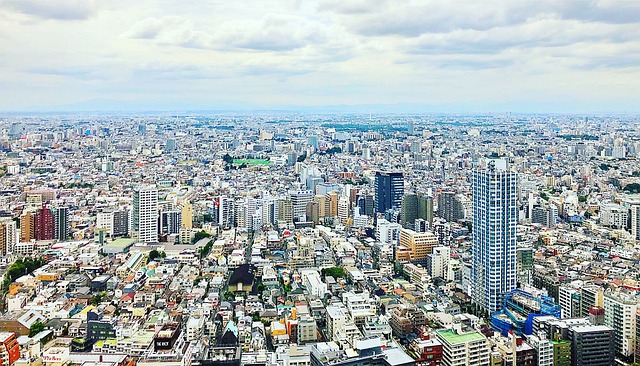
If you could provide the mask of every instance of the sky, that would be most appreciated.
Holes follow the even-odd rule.
[[[349,108],[417,112],[640,112],[640,1],[538,0],[465,1],[397,0],[188,0],[0,0],[0,111],[44,110],[191,109],[285,109],[315,110]]]

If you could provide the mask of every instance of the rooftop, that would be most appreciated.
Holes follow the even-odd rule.
[[[469,332],[461,334],[457,334],[452,330],[439,330],[437,333],[444,341],[450,344],[455,345],[480,340],[487,339],[480,332],[474,331]]]

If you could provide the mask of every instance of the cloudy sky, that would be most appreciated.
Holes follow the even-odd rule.
[[[422,109],[426,111],[559,112],[640,111],[640,1],[536,0],[471,1],[387,0],[242,0],[238,1],[180,0],[0,0],[0,111],[67,107],[72,108],[117,108],[121,106],[166,109],[196,109],[319,108],[337,105],[385,105],[392,109]]]

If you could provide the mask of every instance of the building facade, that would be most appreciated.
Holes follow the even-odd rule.
[[[508,170],[506,160],[490,160],[486,169],[478,169],[473,172],[473,239],[472,296],[475,302],[486,310],[493,312],[501,308],[506,293],[516,288],[516,230],[518,219],[517,188],[518,183],[517,174]]]

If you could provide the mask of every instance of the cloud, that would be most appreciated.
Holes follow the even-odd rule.
[[[31,74],[55,76],[66,77],[79,80],[96,80],[105,79],[108,77],[101,70],[92,68],[84,67],[79,67],[76,66],[72,67],[58,68],[40,67],[28,68],[23,71]]]
[[[56,0],[52,1],[44,0],[1,0],[0,5],[16,12],[43,19],[64,20],[86,20],[96,15],[100,8],[100,1],[96,0]]]
[[[623,95],[640,100],[640,32],[640,2],[605,0],[566,1],[548,0],[459,0],[450,3],[439,0],[309,0],[218,2],[194,0],[187,6],[180,0],[99,1],[95,0],[0,0],[0,77],[5,87],[0,92],[0,101],[9,107],[13,103],[48,104],[47,99],[72,103],[88,96],[118,100],[120,95],[133,99],[169,98],[178,94],[187,99],[231,97],[262,105],[273,101],[314,105],[325,103],[388,103],[417,102],[434,99],[439,103],[460,103],[497,98],[508,101],[518,95],[525,100],[534,93],[569,95],[578,103],[597,92],[613,103]],[[489,82],[492,86],[490,96],[485,89]]]
[[[194,24],[189,20],[183,17],[172,16],[159,19],[153,18],[147,18],[135,24],[123,36],[135,39],[148,39],[155,40],[161,43],[191,48],[216,49],[228,49],[232,48],[259,51],[289,51],[304,47],[310,44],[324,43],[327,38],[324,25],[302,17],[278,14],[267,14],[259,20],[232,22],[226,22],[218,25],[212,29],[196,30]]]

